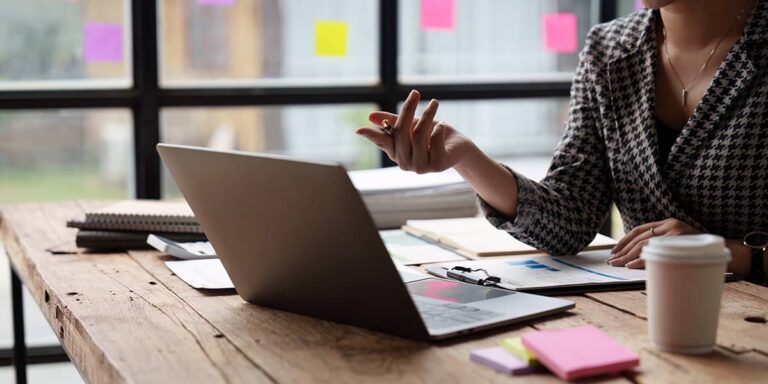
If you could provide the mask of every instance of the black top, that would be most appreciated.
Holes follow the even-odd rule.
[[[677,130],[670,127],[657,116],[656,119],[656,128],[659,153],[658,164],[660,168],[664,168],[666,164],[670,151],[680,132]]]

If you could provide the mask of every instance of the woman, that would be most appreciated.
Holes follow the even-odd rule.
[[[566,133],[557,147],[548,175],[537,183],[491,160],[468,139],[447,123],[434,121],[439,102],[431,100],[419,118],[414,116],[420,94],[412,90],[398,115],[375,111],[368,117],[373,124],[387,129],[361,127],[357,132],[383,149],[403,169],[423,173],[455,168],[474,188],[489,221],[522,241],[551,254],[573,254],[584,248],[593,238],[609,212],[610,203],[616,203],[626,228],[632,228],[613,249],[609,265],[644,268],[639,252],[651,237],[710,232],[725,237],[733,256],[728,270],[745,275],[750,271],[751,250],[742,244],[743,237],[751,231],[768,229],[768,0],[644,0],[647,9],[591,29],[573,81]]]

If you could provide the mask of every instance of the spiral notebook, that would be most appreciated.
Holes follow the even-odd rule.
[[[71,220],[67,222],[67,226],[87,230],[126,231],[179,233],[192,233],[203,234],[202,229],[186,202],[142,200],[129,200],[115,203],[98,210],[86,212],[84,220]]]

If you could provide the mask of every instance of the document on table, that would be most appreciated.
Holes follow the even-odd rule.
[[[646,271],[621,267],[614,267],[604,263],[610,254],[609,250],[581,252],[577,255],[560,257],[550,256],[519,256],[502,259],[469,261],[461,263],[445,263],[438,267],[429,268],[429,272],[442,277],[445,271],[455,266],[463,266],[475,269],[484,268],[489,275],[500,277],[503,282],[520,290],[531,290],[558,287],[569,287],[593,285],[639,283],[646,281]]]
[[[430,242],[411,235],[401,230],[388,230],[379,232],[392,259],[405,265],[414,265],[432,263],[437,263],[455,261],[465,261],[466,258],[452,251]]]
[[[234,285],[225,270],[220,260],[216,258],[214,259],[186,260],[165,261],[165,263],[173,273],[193,288],[202,289],[233,289]]]
[[[183,260],[166,261],[165,263],[173,273],[189,285],[197,289],[233,289],[234,287],[220,260],[216,259]],[[406,283],[431,277],[418,269],[406,266],[401,263],[394,261],[402,281]]]

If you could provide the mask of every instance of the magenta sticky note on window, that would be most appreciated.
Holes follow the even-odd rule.
[[[577,16],[573,13],[555,13],[553,14],[547,14],[543,15],[542,24],[544,42],[545,48],[549,51],[561,53],[572,53],[577,51]]]
[[[236,0],[197,0],[197,1],[199,5],[210,6],[230,6],[234,5]]]
[[[105,62],[118,63],[122,61],[123,51],[123,30],[122,25],[118,24],[87,22],[84,27],[83,59],[87,62]]]
[[[616,373],[639,365],[639,358],[637,354],[618,343],[594,326],[582,326],[572,328],[532,332],[524,333],[521,337],[524,346],[535,353],[540,363],[564,380],[571,380],[591,376]]]
[[[421,28],[427,30],[453,30],[455,23],[455,0],[421,0],[420,19]]]
[[[640,10],[644,8],[644,6],[641,0],[635,0],[634,3],[634,10]]]

